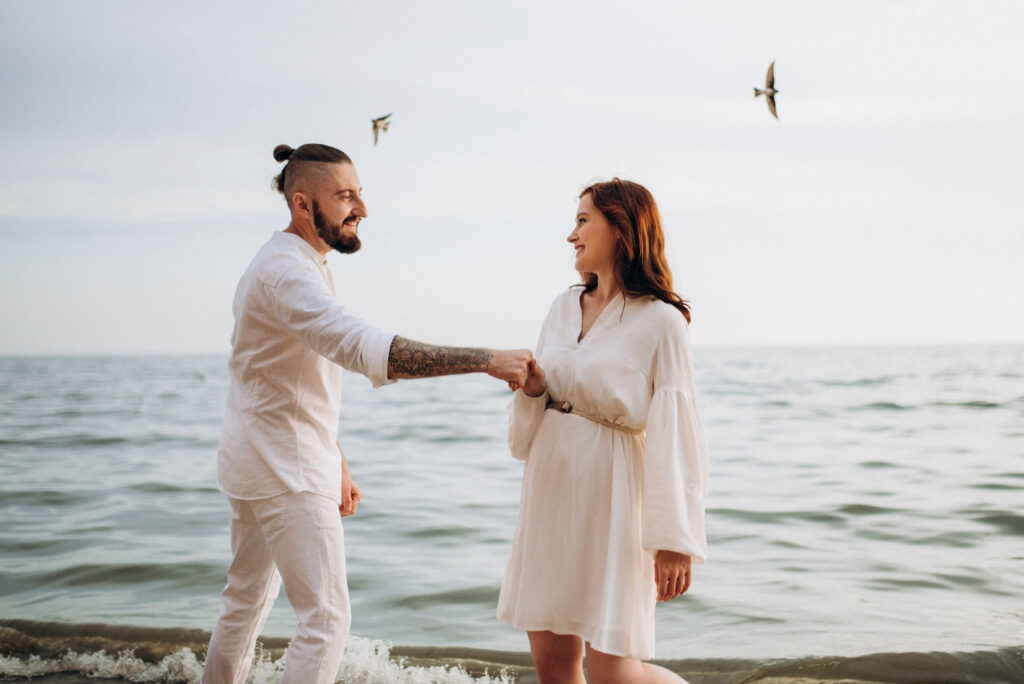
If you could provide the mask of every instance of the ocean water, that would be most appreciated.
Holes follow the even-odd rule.
[[[1024,346],[696,350],[697,384],[712,460],[708,523],[710,554],[687,595],[658,608],[658,660],[695,682],[787,681],[1024,682]],[[215,455],[227,386],[225,357],[31,358],[0,358],[0,678],[46,681],[198,681],[206,641],[217,616],[229,553],[227,502],[215,485]],[[511,395],[500,383],[480,375],[409,381],[376,390],[357,375],[345,374],[341,440],[365,500],[345,523],[354,633],[340,682],[533,682],[525,636],[494,620],[494,610],[515,518],[521,466],[505,449],[505,407]],[[283,593],[264,631],[264,649],[251,681],[274,683],[294,620]]]

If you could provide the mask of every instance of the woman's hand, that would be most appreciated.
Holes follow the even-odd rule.
[[[546,386],[545,373],[536,359],[532,359],[528,366],[528,376],[526,381],[522,388],[525,394],[532,397],[538,397],[546,391]]]
[[[687,591],[691,583],[691,571],[692,565],[691,556],[667,550],[658,550],[654,558],[655,570],[655,580],[658,593],[657,597],[659,601],[667,601],[675,598]]]

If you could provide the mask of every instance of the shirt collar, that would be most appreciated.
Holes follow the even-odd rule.
[[[306,255],[314,261],[318,266],[326,266],[327,263],[326,256],[321,254],[315,249],[304,239],[296,234],[283,231],[277,231],[274,238],[286,240],[290,245],[295,245]]]

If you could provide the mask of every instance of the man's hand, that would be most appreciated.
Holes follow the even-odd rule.
[[[659,601],[667,601],[675,598],[687,591],[691,583],[691,577],[692,561],[689,555],[666,550],[658,550],[655,556],[655,579]]]
[[[533,360],[533,353],[527,349],[520,350],[490,350],[491,357],[486,369],[488,375],[508,382],[511,389],[515,390],[525,385],[528,377],[530,364]]]
[[[355,513],[362,496],[361,492],[349,473],[347,466],[343,466],[341,494],[342,500],[339,509],[342,517],[346,517]]]
[[[342,517],[346,517],[355,513],[362,496],[361,492],[352,479],[343,450],[338,442],[337,444],[342,465],[341,500],[339,510]]]

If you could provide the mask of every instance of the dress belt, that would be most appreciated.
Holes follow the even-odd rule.
[[[612,422],[591,414],[584,412],[573,406],[570,402],[566,401],[559,402],[549,397],[545,409],[551,409],[556,410],[562,413],[571,413],[577,415],[593,422],[598,423],[617,430],[631,434],[642,434],[645,430],[621,425]]]

